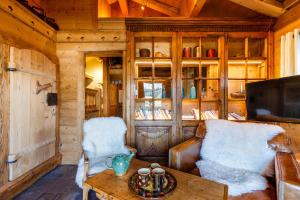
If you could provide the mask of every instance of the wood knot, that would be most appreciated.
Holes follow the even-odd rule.
[[[118,40],[120,39],[120,36],[116,36],[112,38],[114,39],[113,40],[117,41]]]
[[[81,36],[80,39],[83,40],[84,40],[84,36]]]
[[[12,6],[9,5],[8,7],[11,13],[13,10]]]

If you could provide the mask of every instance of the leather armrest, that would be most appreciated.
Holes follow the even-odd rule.
[[[300,199],[300,177],[299,179],[300,171],[299,164],[296,159],[294,155],[295,154],[289,153],[278,152],[276,155],[275,164],[276,181],[277,191],[277,199],[280,200],[293,200]]]
[[[189,171],[196,167],[195,162],[199,160],[199,155],[202,142],[203,139],[194,137],[176,146],[172,147],[169,151],[169,167],[175,169],[182,171],[188,172]]]

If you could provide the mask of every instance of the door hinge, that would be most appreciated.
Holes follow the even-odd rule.
[[[8,164],[12,164],[17,162],[19,158],[20,157],[14,154],[10,154],[9,156],[8,154],[8,158],[6,162]]]

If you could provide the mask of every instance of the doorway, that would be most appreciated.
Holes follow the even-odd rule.
[[[88,119],[96,117],[107,117],[112,116],[123,117],[123,93],[124,89],[123,78],[124,69],[123,62],[123,55],[122,51],[118,52],[103,52],[86,54],[85,59],[85,119]]]

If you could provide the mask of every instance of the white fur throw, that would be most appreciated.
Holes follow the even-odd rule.
[[[95,118],[85,121],[83,128],[84,132],[84,137],[82,145],[85,152],[89,159],[89,163],[90,169],[89,174],[95,174],[107,169],[105,162],[107,158],[122,153],[129,154],[129,150],[126,148],[124,139],[127,129],[126,125],[122,119],[117,117],[102,117],[100,118]],[[82,184],[84,172],[84,164],[82,157],[79,162],[76,177],[76,183],[82,188]]]
[[[241,123],[224,120],[205,120],[206,128],[206,134],[200,152],[200,157],[204,160],[210,160],[228,167],[247,170],[268,176],[272,176],[274,172],[273,165],[274,167],[274,161],[275,153],[272,149],[268,147],[267,141],[271,139],[278,134],[285,131],[279,126],[254,123],[247,123],[245,122]]]
[[[266,179],[257,173],[245,170],[232,168],[224,166],[212,161],[204,160],[199,160],[196,164],[200,171],[202,177],[206,178],[210,180],[222,183],[228,185],[229,195],[233,196],[237,196],[239,195],[257,190],[265,190],[267,187],[267,183]]]

